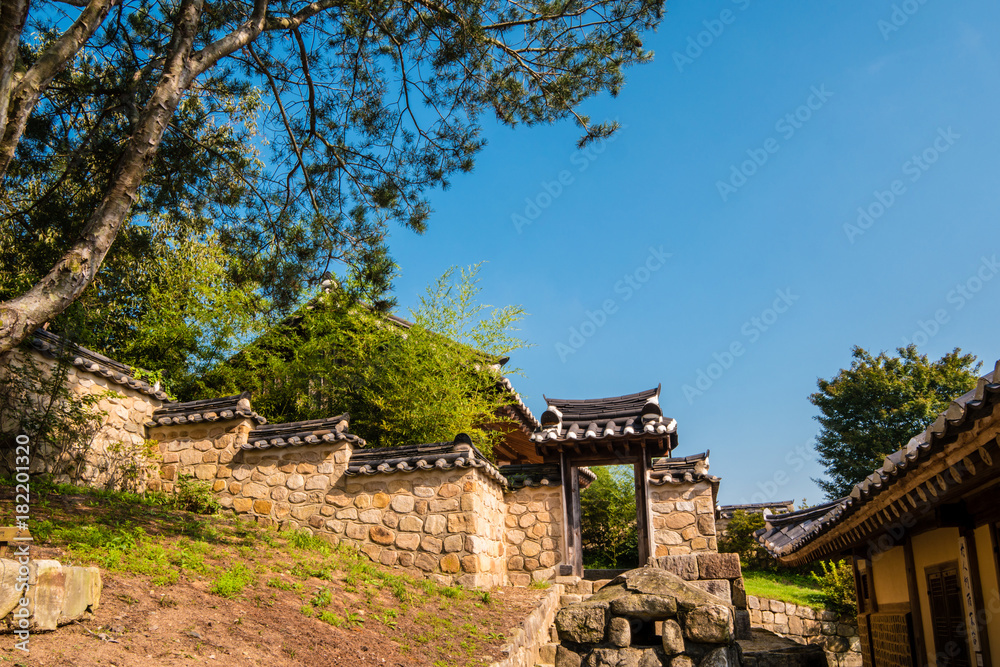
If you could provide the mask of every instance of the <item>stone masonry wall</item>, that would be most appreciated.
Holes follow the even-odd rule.
[[[90,396],[104,394],[95,407],[102,414],[85,451],[63,452],[46,443],[32,443],[32,471],[55,473],[55,481],[138,491],[145,490],[151,474],[155,479],[155,449],[147,447],[145,423],[162,402],[150,396],[111,381],[98,375],[70,366],[66,370],[66,386],[75,396]],[[47,376],[56,370],[57,361],[38,353],[15,350],[14,363],[24,363],[29,360]]]
[[[336,507],[333,526],[329,520],[320,532],[329,531],[334,538],[358,544],[371,559],[386,565],[418,570],[446,583],[456,582],[469,587],[491,587],[506,584],[503,538],[505,511],[501,485],[477,469],[463,470],[459,469],[347,478],[344,484],[330,490],[326,500]]]
[[[562,486],[549,486],[531,487],[525,486],[507,494],[506,501],[508,509],[505,534],[507,567],[510,584],[520,586],[527,586],[533,581],[550,580],[557,575],[557,566],[562,560]]]
[[[856,618],[825,610],[818,610],[770,599],[747,596],[751,625],[779,634],[801,644],[817,644],[825,650],[829,667],[861,667],[862,661]]]
[[[342,541],[355,544],[374,561],[436,576],[441,582],[486,587],[507,584],[504,527],[507,516],[502,485],[477,470],[435,470],[348,478],[345,473],[352,449],[347,441],[262,450],[241,450],[253,425],[243,419],[192,427],[165,426],[151,429],[151,436],[160,439],[163,462],[159,489],[173,491],[178,477],[184,474],[210,483],[222,506],[270,527],[306,529],[336,544]]]
[[[715,511],[712,485],[706,482],[654,485],[650,489],[653,531],[654,556],[659,557],[718,551],[715,529]]]

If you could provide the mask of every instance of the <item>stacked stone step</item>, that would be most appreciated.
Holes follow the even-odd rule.
[[[735,616],[733,608],[718,598],[665,570],[647,567],[629,571],[613,580],[585,600],[580,592],[581,600],[564,607],[556,616],[556,628],[559,641],[554,658],[554,667],[737,667],[741,661],[735,634]]]
[[[707,553],[667,556],[654,559],[652,566],[665,570],[683,579],[690,585],[701,589],[733,606],[735,610],[735,627],[737,639],[749,639],[751,623],[747,596],[744,584],[738,555],[730,553]]]

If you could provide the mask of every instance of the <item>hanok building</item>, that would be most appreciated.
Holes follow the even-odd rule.
[[[1000,664],[1000,541],[998,537],[1000,517],[1000,361],[992,372],[979,380],[975,389],[957,399],[922,433],[884,460],[883,466],[854,487],[849,496],[814,508],[770,517],[757,538],[782,564],[796,566],[820,559],[848,557],[853,561],[863,659],[865,666],[930,665],[934,667],[989,667]]]

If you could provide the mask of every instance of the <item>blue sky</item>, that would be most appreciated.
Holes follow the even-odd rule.
[[[527,377],[513,379],[529,406],[540,415],[547,396],[581,398],[620,395],[663,384],[661,405],[678,423],[680,456],[711,449],[712,472],[722,477],[720,503],[823,498],[811,479],[822,472],[812,449],[816,411],[807,399],[819,377],[830,377],[849,362],[852,345],[887,351],[915,338],[922,352],[936,358],[957,346],[975,354],[991,369],[1000,349],[994,330],[1000,310],[1000,188],[1000,5],[982,0],[951,4],[937,0],[857,3],[807,3],[716,0],[708,3],[670,2],[661,28],[646,41],[657,57],[652,64],[632,69],[620,97],[591,100],[584,109],[594,120],[617,119],[623,127],[614,139],[585,154],[575,149],[579,130],[570,123],[512,130],[487,124],[488,145],[471,174],[456,177],[450,190],[433,194],[434,215],[424,236],[396,230],[390,243],[402,273],[395,292],[404,315],[425,286],[450,266],[488,261],[481,274],[484,300],[493,304],[522,304],[529,314],[521,334],[535,346],[514,356]]]

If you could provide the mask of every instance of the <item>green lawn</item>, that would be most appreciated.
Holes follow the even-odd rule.
[[[823,599],[818,584],[808,575],[744,570],[743,574],[746,591],[749,595],[782,601],[818,609],[824,609]]]

